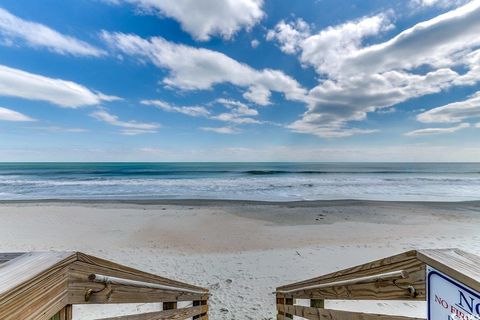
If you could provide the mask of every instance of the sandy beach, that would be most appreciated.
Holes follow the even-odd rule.
[[[3,202],[0,206],[0,251],[73,250],[84,252],[164,276],[211,288],[211,319],[275,319],[273,290],[276,286],[312,277],[414,248],[434,248],[457,247],[480,255],[480,202],[384,202],[362,201],[263,202],[180,200],[176,201],[43,201]],[[341,302],[328,302],[326,307],[417,316],[425,316],[424,304],[420,303],[401,303],[382,302],[356,304]],[[75,319],[92,319],[96,317],[119,314],[128,310],[135,312],[158,307],[154,305],[136,306],[90,306],[74,307]]]

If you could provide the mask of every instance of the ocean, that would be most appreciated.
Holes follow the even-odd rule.
[[[225,199],[274,201],[342,199],[452,201],[480,200],[480,163],[0,163],[0,200],[53,199]]]

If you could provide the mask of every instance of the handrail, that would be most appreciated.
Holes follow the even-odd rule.
[[[164,285],[153,283],[141,281],[126,279],[115,277],[103,275],[95,274],[90,274],[88,278],[91,281],[99,283],[108,284],[113,284],[144,288],[159,289],[176,291],[180,291],[195,294],[209,294],[208,291],[195,290],[177,287]]]
[[[308,290],[327,288],[332,287],[343,286],[368,283],[375,281],[382,281],[402,279],[408,278],[409,275],[407,271],[403,270],[399,270],[380,274],[371,276],[366,276],[353,279],[336,281],[332,282],[315,285],[309,286],[288,290],[278,290],[273,293],[288,294]]]

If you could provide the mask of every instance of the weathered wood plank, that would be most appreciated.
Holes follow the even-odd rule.
[[[193,306],[206,306],[208,305],[208,301],[206,300],[196,300],[194,301],[193,302]],[[208,320],[208,317],[207,312],[203,312],[205,313],[202,313],[191,318],[194,320],[202,319],[203,320]]]
[[[4,295],[13,289],[17,289],[24,284],[33,280],[43,278],[47,275],[53,273],[76,260],[76,254],[71,252],[33,252],[31,253],[27,253],[5,263],[0,266],[0,301],[5,300]]]
[[[60,320],[72,320],[73,318],[73,306],[71,305],[67,305],[59,312]]]
[[[475,289],[476,291],[480,291],[480,257],[463,251],[458,249],[442,249],[436,250],[433,249],[429,250],[418,250],[418,258],[427,264],[455,279],[469,287]]]
[[[408,264],[417,259],[417,251],[409,251],[404,253],[389,257],[370,262],[342,270],[337,271],[324,275],[290,284],[278,287],[277,291],[294,289],[310,285],[343,280],[353,279],[359,276],[364,276],[377,274],[395,270],[401,270],[405,262]],[[398,269],[394,266],[400,267]]]
[[[408,260],[415,259],[418,251],[413,250],[389,257],[376,260],[352,267],[337,271],[317,277],[309,279],[278,287],[277,290],[288,290],[293,289],[307,285],[311,283],[323,283],[327,282],[336,281],[341,277],[342,280],[347,279],[351,279],[355,278],[357,273],[364,271],[372,270],[386,266],[388,266]],[[377,271],[375,271],[371,274],[380,273]]]
[[[277,319],[285,319],[285,313],[282,308],[282,310],[280,310],[278,306],[280,305],[284,305],[285,303],[285,298],[282,296],[281,298],[277,293],[276,297],[277,313]]]
[[[344,311],[325,309],[320,309],[311,307],[286,305],[277,305],[277,309],[286,313],[290,313],[296,316],[302,317],[309,320],[426,320],[424,319],[414,318],[397,316],[365,313]]]
[[[295,299],[291,298],[285,298],[285,305],[287,306],[291,306],[295,304]],[[291,312],[286,311],[285,314],[285,318],[289,319],[293,319],[293,314],[289,313]]]
[[[153,312],[131,315],[115,317],[99,319],[102,320],[182,320],[191,318],[195,316],[203,314],[208,312],[208,305],[201,305],[187,308],[183,308],[170,310],[166,310],[157,312]]]
[[[0,266],[0,319],[22,319],[43,320],[49,319],[67,304],[67,293],[68,286],[67,267],[71,262],[76,260],[76,254],[68,252],[39,252],[35,253],[27,253],[5,263]]]
[[[398,286],[393,285],[393,281],[375,281],[368,283],[309,290],[304,290],[289,294],[279,294],[280,297],[294,297],[302,299],[357,299],[361,300],[368,299],[401,300],[425,300],[426,296],[425,279],[425,264],[417,259],[415,255],[413,257],[411,252],[403,254],[361,265],[357,267],[351,268],[308,280],[277,288],[278,291],[286,291],[316,285],[348,280],[394,271],[406,271],[409,276],[405,279],[401,279],[394,281]],[[416,289],[416,295],[412,296],[407,290],[402,289],[410,285]],[[367,268],[372,265],[372,269]]]
[[[56,314],[51,318],[48,320],[71,320],[72,318],[72,306],[70,305],[68,305],[63,308]]]
[[[11,294],[5,297],[7,300],[0,300],[0,319],[5,320],[16,319],[43,320],[49,319],[53,316],[67,304],[68,288],[68,284],[67,269],[65,268],[29,285],[19,290],[12,290]]]
[[[374,300],[425,300],[425,267],[423,264],[418,266],[418,271],[410,273],[409,282],[403,281],[396,282],[398,286],[395,286],[392,281],[378,282],[367,284],[362,284],[318,289],[304,290],[289,294],[279,294],[280,296],[289,297],[294,297],[300,299],[337,299]],[[407,288],[410,284],[414,287],[417,295],[413,297]]]

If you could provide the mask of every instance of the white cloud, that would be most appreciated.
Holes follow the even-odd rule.
[[[133,136],[150,133],[157,133],[157,131],[155,130],[134,129],[133,129],[122,129],[124,130],[120,130],[120,134],[128,136]]]
[[[145,105],[151,105],[168,112],[176,112],[195,117],[202,117],[214,120],[232,123],[233,124],[260,124],[262,122],[251,117],[258,115],[258,111],[239,101],[221,98],[220,98],[209,104],[220,104],[229,110],[227,112],[223,112],[218,114],[214,114],[203,106],[178,106],[159,100],[142,100],[141,103]]]
[[[106,52],[87,43],[73,37],[62,34],[42,24],[24,20],[14,15],[0,7],[0,36],[2,39],[2,43],[8,43],[12,44],[20,41],[29,46],[37,48],[44,48],[60,54],[68,54],[76,56],[89,56],[98,57],[106,54]]]
[[[304,116],[304,118],[293,123],[286,127],[297,133],[313,134],[319,137],[330,138],[335,138],[348,137],[353,135],[364,134],[371,134],[379,131],[376,129],[369,129],[349,128],[345,128],[342,123],[323,124],[319,124],[308,116]]]
[[[300,53],[300,60],[303,64],[315,67],[318,73],[332,73],[333,69],[339,65],[340,61],[361,48],[362,41],[369,36],[373,36],[390,29],[392,25],[389,18],[390,14],[379,14],[371,17],[366,17],[335,26],[331,26],[321,31],[317,34],[312,35],[310,27],[305,21],[299,18],[295,21],[290,22],[280,21],[273,30],[269,30],[266,37],[270,41],[276,41],[283,52],[290,54]]]
[[[258,124],[263,123],[258,120],[250,117],[258,115],[258,111],[254,109],[250,108],[245,104],[238,101],[221,98],[214,101],[226,107],[230,111],[214,116],[212,116],[211,119],[238,124]]]
[[[201,127],[200,129],[204,131],[213,132],[221,134],[236,134],[240,132],[238,129],[231,127]]]
[[[251,46],[252,48],[256,48],[260,45],[260,41],[256,39],[253,39],[251,42]]]
[[[32,100],[37,100],[46,101],[62,107],[68,107],[73,108],[90,105],[95,105],[99,104],[103,101],[113,101],[121,98],[109,96],[100,93],[91,91],[85,87],[74,82],[58,79],[51,78],[0,65],[0,96],[9,96]]]
[[[218,120],[226,122],[229,122],[237,124],[257,124],[261,123],[261,122],[255,119],[250,118],[246,117],[240,117],[237,115],[230,113],[222,113],[211,118],[217,120]]]
[[[408,132],[404,135],[409,136],[419,136],[437,134],[442,134],[453,133],[462,129],[469,128],[470,124],[466,123],[462,123],[457,126],[452,127],[436,128],[430,128],[420,129]]]
[[[252,85],[243,95],[243,97],[247,100],[255,103],[259,105],[265,106],[271,104],[270,99],[271,94],[270,90],[262,86],[256,85]]]
[[[156,133],[156,130],[160,128],[160,125],[155,123],[143,123],[135,121],[122,121],[116,116],[109,113],[105,110],[99,110],[92,113],[91,116],[96,119],[107,123],[111,125],[120,127],[125,129],[120,132],[125,135],[135,135],[147,133]]]
[[[312,65],[323,80],[309,92],[307,110],[301,119],[288,126],[298,132],[315,134],[320,136],[347,135],[364,132],[351,127],[351,122],[364,120],[369,112],[373,112],[387,108],[416,97],[437,93],[453,86],[472,85],[480,81],[480,37],[478,33],[480,26],[480,1],[476,0],[464,6],[411,27],[389,40],[378,44],[363,46],[365,35],[371,36],[390,28],[388,15],[378,15],[327,29],[302,41],[300,45],[299,59],[303,64]],[[355,25],[363,25],[351,40],[335,40]],[[316,46],[317,42],[325,46]]]
[[[195,117],[205,117],[210,115],[210,111],[204,107],[200,106],[175,106],[163,101],[159,100],[142,100],[141,103],[147,105],[154,106],[162,110],[169,112],[176,112]]]
[[[223,105],[228,108],[231,109],[234,114],[242,116],[254,116],[258,115],[258,111],[254,109],[251,108],[245,104],[241,102],[235,100],[231,100],[222,98],[220,98],[215,101],[216,102]]]
[[[474,48],[480,45],[480,38],[477,33],[480,25],[480,1],[477,0],[459,8],[438,16],[430,20],[419,23],[411,28],[404,31],[388,41],[360,49],[352,55],[339,62],[342,68],[346,68],[348,75],[359,72],[380,73],[395,69],[411,70],[420,66],[429,66],[436,69],[452,66],[462,62],[462,58]]]
[[[263,0],[204,0],[200,1],[196,0],[119,0],[111,1],[107,1],[113,3],[128,2],[136,5],[141,8],[144,12],[157,14],[173,18],[181,24],[182,29],[192,35],[195,39],[203,41],[209,40],[211,36],[219,35],[226,39],[230,39],[235,33],[244,28],[249,29],[259,22],[265,15],[262,10]]]
[[[277,70],[266,69],[256,70],[227,56],[220,52],[173,43],[159,37],[154,37],[147,40],[135,35],[119,33],[111,33],[103,31],[102,36],[109,45],[125,54],[140,58],[149,61],[160,68],[169,70],[169,75],[162,81],[165,85],[186,90],[204,90],[212,88],[215,84],[228,83],[248,89],[244,97],[250,101],[260,105],[266,105],[270,103],[269,98],[271,91],[283,93],[287,99],[301,101],[305,99],[306,90],[294,79]]]
[[[410,7],[415,8],[426,8],[434,6],[437,6],[442,8],[446,8],[458,6],[466,3],[470,0],[410,0]]]
[[[67,127],[51,126],[45,126],[43,127],[34,127],[31,129],[36,129],[46,131],[57,133],[58,132],[77,133],[81,133],[88,132],[89,130],[82,128],[76,128],[72,127],[72,128]]]
[[[460,122],[466,119],[473,118],[480,118],[480,92],[478,92],[466,100],[452,103],[443,106],[437,107],[422,113],[417,116],[417,120],[421,122],[428,123],[453,123]]]
[[[393,71],[382,74],[367,75],[363,74],[352,76],[346,81],[327,80],[310,91],[311,101],[306,112],[301,119],[293,123],[290,128],[298,132],[311,133],[320,136],[324,135],[330,137],[335,134],[340,137],[360,133],[371,133],[373,130],[362,130],[346,127],[346,121],[360,121],[366,119],[368,112],[373,112],[382,108],[388,107],[417,96],[438,92],[447,86],[446,82],[455,79],[456,73],[448,69],[442,69],[423,75],[413,75],[405,72]]]
[[[7,108],[1,107],[0,108],[0,120],[3,121],[16,121],[20,122],[25,121],[35,121],[34,119],[30,117],[16,111]]]
[[[288,54],[293,54],[299,51],[302,42],[310,36],[310,27],[303,19],[299,18],[297,20],[290,22],[280,21],[273,29],[268,31],[266,37],[267,41],[277,41],[282,51]]]
[[[369,17],[365,17],[354,21],[350,21],[340,25],[329,27],[305,39],[300,43],[301,53],[300,58],[301,62],[314,67],[318,73],[335,74],[345,72],[341,69],[343,60],[355,54],[360,50],[362,42],[369,37],[375,36],[392,28],[393,27],[390,20],[390,15],[385,13]],[[349,73],[350,69],[345,71]]]

